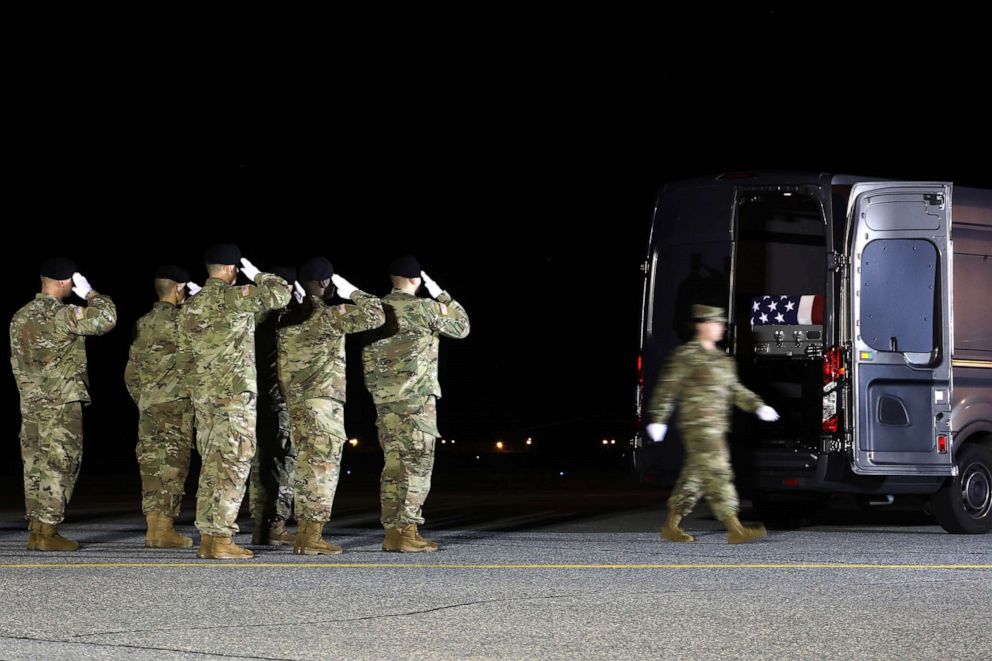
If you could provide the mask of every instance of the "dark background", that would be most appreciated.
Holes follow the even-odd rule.
[[[388,38],[346,45],[336,40],[349,29],[339,23],[323,40],[271,28],[232,39],[157,37],[147,49],[140,29],[119,41],[84,38],[67,44],[41,39],[17,57],[7,88],[4,320],[35,294],[39,261],[51,255],[71,255],[96,289],[118,303],[119,326],[107,336],[87,340],[93,405],[86,410],[83,474],[135,473],[136,415],[122,380],[132,325],[153,304],[152,272],[162,261],[182,264],[203,284],[202,251],[210,242],[233,241],[262,270],[323,254],[358,288],[383,295],[389,288],[384,266],[397,252],[414,252],[431,276],[468,309],[473,329],[466,341],[442,341],[440,428],[465,453],[493,453],[497,439],[515,452],[529,436],[535,444],[512,465],[539,475],[563,467],[623,471],[633,425],[641,272],[655,190],[664,181],[742,169],[813,170],[989,186],[988,60],[978,36],[929,17],[797,15],[766,9],[732,14],[718,27],[705,12],[646,17],[631,37],[593,20],[579,31],[552,20],[522,37],[510,31],[476,40],[476,22],[442,43],[425,33],[410,46]],[[352,346],[346,425],[374,469],[374,415]],[[17,391],[9,371],[0,381],[0,465],[10,478],[19,474]],[[604,451],[602,438],[618,442]]]

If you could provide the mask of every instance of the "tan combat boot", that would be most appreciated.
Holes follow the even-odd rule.
[[[387,528],[384,541],[381,549],[386,552],[400,552],[400,529],[396,528]]]
[[[427,539],[422,537],[419,532],[418,526],[415,523],[414,528],[414,534],[416,539],[420,542],[424,543],[430,547],[434,550],[437,550],[439,547],[439,543],[433,540]]]
[[[150,512],[146,516],[148,528],[144,545],[148,548],[188,548],[192,546],[193,542],[192,538],[182,535],[175,530],[172,517],[161,513]]]
[[[252,544],[257,545],[270,545],[274,546],[285,545],[290,545],[295,543],[297,536],[289,531],[286,527],[285,520],[280,517],[277,517],[271,520],[256,522],[252,537]]]
[[[335,555],[343,553],[342,547],[329,543],[322,539],[322,533],[325,522],[300,520],[293,550],[294,554],[311,555]]]
[[[37,550],[37,532],[40,526],[34,519],[29,519],[29,527],[28,525],[29,534],[27,546],[27,550]]]
[[[42,551],[75,551],[79,549],[79,544],[75,541],[64,538],[59,534],[55,525],[36,522],[36,527],[33,550]]]
[[[197,557],[203,559],[245,559],[253,557],[253,553],[249,550],[241,547],[234,543],[230,537],[201,534],[201,543],[197,553]]]
[[[391,528],[386,530],[386,536],[383,545],[383,551],[407,553],[432,552],[437,550],[437,547],[433,547],[425,540],[422,541],[417,539],[417,531],[416,524],[409,524],[401,528]]]
[[[764,526],[759,524],[757,527],[747,527],[743,526],[736,515],[723,520],[724,525],[728,528],[728,544],[737,544],[746,543],[762,539],[767,536],[767,532]]]
[[[662,538],[668,540],[678,542],[693,542],[695,538],[679,527],[683,515],[671,509],[668,513],[664,526],[660,532]]]

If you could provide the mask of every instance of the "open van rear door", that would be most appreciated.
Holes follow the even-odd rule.
[[[848,209],[847,270],[851,347],[853,432],[852,469],[859,474],[886,475],[953,475],[956,471],[950,437],[952,330],[951,280],[953,271],[951,236],[952,184],[877,182],[853,186]]]

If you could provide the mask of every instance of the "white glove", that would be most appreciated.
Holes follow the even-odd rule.
[[[355,287],[345,279],[338,274],[334,274],[331,278],[332,282],[337,289],[338,296],[350,300],[357,288]]]
[[[72,291],[84,301],[87,297],[92,290],[91,286],[86,278],[78,272],[72,274],[72,280],[74,284]]]
[[[190,296],[196,295],[202,288],[201,286],[194,282],[191,281],[186,283],[187,290]]]
[[[667,432],[667,424],[652,423],[647,425],[646,430],[650,438],[655,442],[662,442]]]
[[[760,420],[767,422],[771,422],[779,420],[780,416],[774,408],[766,405],[763,405],[757,409],[755,413]]]
[[[306,296],[306,292],[302,286],[298,281],[294,281],[293,286],[293,295],[297,303],[301,304]]]
[[[421,277],[424,285],[427,289],[431,297],[435,299],[444,291],[438,286],[436,282],[429,277],[424,271],[421,271]]]
[[[241,258],[242,270],[247,278],[253,282],[257,276],[259,274],[260,270],[252,264],[249,260],[245,258]]]

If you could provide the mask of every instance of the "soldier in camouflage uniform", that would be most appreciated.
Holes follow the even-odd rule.
[[[153,284],[158,298],[151,311],[137,321],[125,373],[125,382],[129,393],[139,410],[139,438],[136,449],[142,486],[142,510],[146,517],[147,527],[145,546],[151,548],[184,548],[192,546],[192,539],[175,531],[174,520],[180,513],[193,439],[193,411],[187,388],[188,373],[192,367],[189,354],[180,354],[177,321],[179,307],[186,299],[186,283],[190,280],[187,272],[180,267],[168,265],[157,268]]]
[[[739,383],[734,360],[716,347],[725,332],[725,312],[720,308],[694,304],[692,313],[696,326],[696,337],[674,351],[661,373],[648,407],[648,435],[656,442],[662,441],[667,431],[666,422],[677,403],[679,413],[678,420],[685,448],[684,464],[668,503],[668,515],[660,536],[671,541],[691,542],[694,538],[679,527],[683,517],[689,514],[702,496],[707,497],[714,514],[728,529],[728,542],[732,544],[750,542],[767,536],[763,527],[749,528],[742,526],[738,518],[739,504],[726,439],[730,424],[730,407],[734,405],[767,421],[778,420],[778,414],[754,393]]]
[[[114,328],[118,316],[112,299],[93,291],[86,278],[77,272],[75,262],[64,257],[44,260],[41,267],[41,293],[14,314],[9,328],[12,368],[20,396],[21,429],[20,436],[25,485],[26,517],[29,522],[28,550],[42,551],[76,551],[80,545],[59,535],[57,527],[64,519],[65,507],[71,497],[80,468],[82,449],[82,406],[90,403],[84,336],[104,334]],[[67,305],[62,302],[74,291],[88,306]]]
[[[293,477],[298,452],[291,440],[288,406],[279,386],[277,371],[277,334],[279,321],[289,307],[267,312],[263,320],[257,324],[255,334],[258,371],[257,435],[256,452],[252,462],[249,485],[249,504],[254,523],[252,543],[258,545],[278,545],[293,544],[297,536],[287,530],[286,523],[292,515],[293,499]],[[290,290],[296,285],[296,268],[277,266],[271,270],[286,282]]]
[[[380,327],[385,319],[380,299],[357,289],[334,271],[327,258],[315,257],[300,266],[299,275],[306,297],[302,304],[283,316],[280,322],[278,345],[279,378],[289,404],[293,441],[299,451],[294,484],[296,511],[299,527],[293,553],[309,555],[342,553],[342,548],[322,539],[323,528],[329,520],[339,476],[341,456],[346,437],[343,415],[346,396],[346,370],[345,335]],[[355,304],[327,305],[336,292],[343,298],[352,300]]]
[[[197,446],[202,462],[198,488],[196,526],[201,534],[201,543],[197,554],[199,558],[224,559],[253,557],[251,552],[233,543],[233,537],[238,531],[236,521],[255,448],[257,388],[254,337],[256,315],[265,311],[285,307],[291,297],[284,280],[276,275],[263,273],[245,259],[235,244],[217,244],[206,251],[205,260],[210,277],[201,291],[183,306],[179,314],[180,340],[184,350],[190,350],[194,364],[190,388],[194,406]],[[239,260],[246,276],[258,285],[233,286],[237,277]]]
[[[420,512],[430,490],[435,440],[439,435],[436,422],[436,401],[441,395],[437,369],[439,336],[462,339],[469,334],[469,320],[464,309],[423,272],[415,258],[405,255],[389,264],[393,290],[383,298],[387,321],[383,327],[370,333],[362,354],[365,384],[376,405],[379,442],[384,451],[385,463],[381,479],[381,521],[386,531],[383,550],[395,552],[420,552],[437,550],[437,544],[420,536],[418,526],[424,522]],[[423,281],[433,300],[419,298],[415,295]]]

